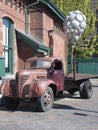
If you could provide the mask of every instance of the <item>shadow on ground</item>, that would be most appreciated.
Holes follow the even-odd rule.
[[[62,99],[70,98],[75,99],[80,99],[80,97],[77,97],[77,94],[72,95],[68,94],[64,94],[62,95],[64,96],[55,98],[54,105],[53,106],[53,110],[57,109],[70,110],[68,111],[73,110],[77,110],[83,112],[89,112],[98,113],[98,111],[94,111],[82,109],[79,109],[68,105],[58,104],[60,103],[55,103],[55,101]],[[12,112],[16,111],[27,112],[37,112],[35,113],[40,112],[38,108],[38,107],[37,103],[32,102],[34,103],[24,102],[20,102],[19,107],[18,105],[17,109],[13,110],[7,110],[2,104],[0,107],[0,111],[8,111]],[[87,116],[86,114],[77,113],[73,113],[74,115],[78,115]]]

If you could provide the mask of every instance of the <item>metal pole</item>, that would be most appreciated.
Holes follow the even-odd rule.
[[[71,72],[73,76],[74,80],[75,78],[75,72],[74,59],[74,45],[72,43],[71,50]]]
[[[72,44],[71,49],[71,73],[73,73],[73,54],[74,48]]]

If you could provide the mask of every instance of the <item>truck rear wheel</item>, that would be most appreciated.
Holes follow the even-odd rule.
[[[42,96],[38,97],[38,103],[40,111],[45,112],[50,110],[53,106],[54,96],[52,88],[48,87],[47,87],[45,92]]]
[[[88,81],[90,80],[86,81],[81,84],[80,85],[79,89],[80,97],[84,99],[90,99],[92,97],[93,91],[92,85],[90,81]]]
[[[3,104],[5,108],[10,109],[16,109],[19,104],[19,101],[15,99],[8,97],[3,97]]]

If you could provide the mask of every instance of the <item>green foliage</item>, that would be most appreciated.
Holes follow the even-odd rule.
[[[68,15],[68,13],[72,11],[79,10],[85,14],[87,19],[87,23],[86,21],[87,26],[84,32],[79,40],[76,44],[74,52],[75,57],[91,57],[96,55],[97,57],[98,55],[98,35],[97,37],[94,33],[95,31],[95,27],[96,17],[93,11],[93,10],[90,9],[90,1],[92,0],[52,0],[57,7],[66,15],[64,16]],[[69,53],[70,51],[70,46],[71,46],[69,42]],[[98,5],[96,6],[97,8],[98,6]],[[70,57],[70,52],[69,55]]]

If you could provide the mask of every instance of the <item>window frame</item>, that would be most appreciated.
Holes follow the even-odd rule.
[[[7,17],[3,17],[3,22],[2,20],[3,26],[3,56],[5,59],[5,73],[8,74],[12,74],[13,72],[13,29],[14,25],[12,20],[11,19]]]

